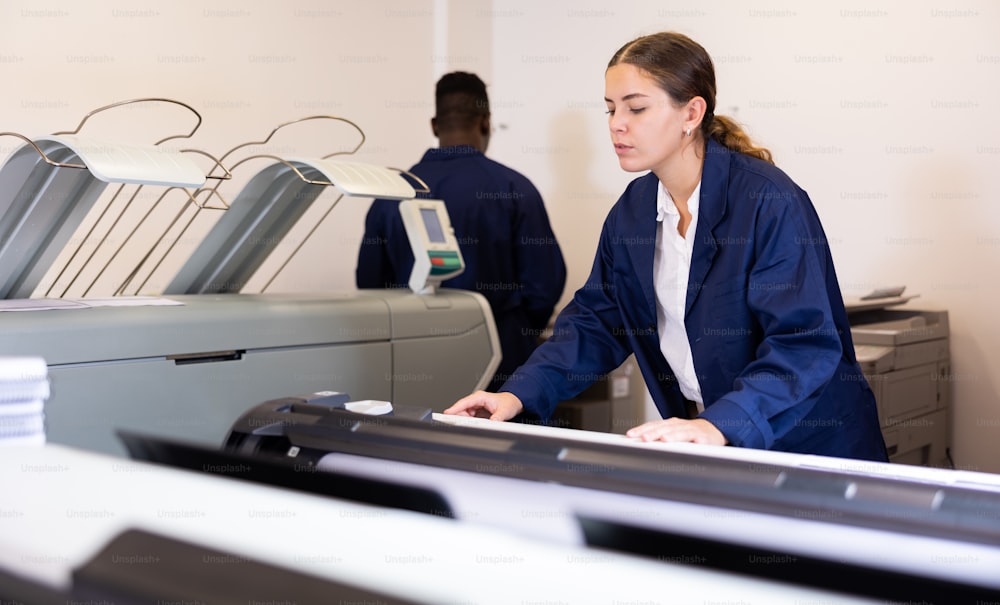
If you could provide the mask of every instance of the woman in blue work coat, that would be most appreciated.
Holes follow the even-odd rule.
[[[638,38],[619,49],[606,70],[606,99],[612,143],[622,168],[630,172],[650,171],[632,181],[605,220],[591,274],[556,320],[554,333],[496,393],[476,392],[453,404],[445,413],[507,420],[526,412],[548,420],[558,402],[570,399],[633,354],[662,418],[633,428],[626,434],[637,439],[728,445],[887,461],[873,394],[856,361],[848,322],[825,233],[808,195],[772,163],[770,152],[754,145],[734,121],[714,114],[716,90],[713,63],[703,47],[681,34],[666,32]]]

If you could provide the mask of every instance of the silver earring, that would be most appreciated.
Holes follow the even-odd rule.
[[[689,128],[685,131],[685,135],[687,136],[691,136],[691,129]]]

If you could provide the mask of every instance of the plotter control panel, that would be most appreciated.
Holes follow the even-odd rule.
[[[425,292],[432,293],[439,284],[445,280],[461,274],[464,270],[464,262],[443,201],[431,199],[409,199],[400,202],[399,209],[414,255],[414,265],[408,283],[412,291],[420,293]]]

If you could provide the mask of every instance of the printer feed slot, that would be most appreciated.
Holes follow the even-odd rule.
[[[282,456],[272,457],[252,456],[158,436],[119,429],[115,434],[125,447],[131,459],[266,485],[275,486],[320,496],[390,508],[406,510],[446,518],[456,518],[455,512],[446,497],[436,490],[330,471],[316,472],[315,468],[301,461]]]
[[[770,549],[732,542],[725,542],[674,531],[667,531],[593,517],[581,516],[579,520],[586,546],[645,557],[663,562],[686,564],[696,568],[717,570],[752,576],[879,600],[888,603],[965,603],[981,602],[995,594],[992,589],[957,580],[952,581],[866,566],[846,561],[835,561],[813,557],[779,547]]]
[[[230,350],[226,351],[205,352],[188,354],[170,355],[166,359],[174,361],[176,365],[184,365],[230,361],[237,361],[242,359],[246,352],[245,350]]]
[[[299,602],[382,603],[389,605],[401,605],[414,603],[379,592],[304,573],[289,567],[282,567],[245,555],[238,551],[217,549],[137,528],[126,528],[111,539],[98,553],[73,570],[71,597],[64,602],[199,603],[252,603],[256,602],[293,603]],[[122,561],[134,560],[137,553],[156,564],[123,565]],[[221,561],[235,564],[216,564]]]

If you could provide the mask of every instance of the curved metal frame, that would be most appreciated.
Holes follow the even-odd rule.
[[[261,289],[261,293],[265,292],[277,277],[311,237],[325,220],[343,197],[343,192],[329,206],[274,272]],[[274,158],[291,168],[307,184],[334,186],[333,183],[308,179],[292,164],[280,158]],[[417,193],[429,193],[429,186],[421,179],[413,173],[396,168],[388,167],[390,169],[406,175],[416,180],[423,187]],[[326,159],[334,154],[322,157]]]
[[[81,169],[87,170],[87,165],[62,162],[58,162],[51,160],[43,150],[32,140],[22,134],[8,131],[9,132],[0,132],[0,136],[12,136],[20,139],[35,149],[35,150],[44,162],[54,167]]]
[[[192,190],[182,187],[169,187],[150,206],[86,287],[83,296],[87,295],[160,204],[173,189],[182,189],[188,198],[161,234],[116,290],[114,295],[120,295],[131,284],[171,232],[182,220],[184,214],[191,207],[196,209],[183,224],[173,242],[167,247],[138,288],[141,289],[169,255],[202,210],[227,210],[231,205],[219,191],[222,181],[232,180],[234,170],[241,165],[255,159],[268,159],[286,165],[306,184],[336,187],[330,180],[310,179],[292,162],[274,154],[255,154],[244,157],[227,168],[224,162],[241,149],[268,144],[278,132],[292,126],[315,120],[331,120],[346,123],[356,130],[361,138],[351,149],[333,152],[320,157],[326,159],[341,155],[354,155],[366,141],[365,133],[355,122],[343,117],[327,115],[313,115],[282,123],[274,128],[261,140],[250,141],[234,146],[219,158],[199,149],[181,149],[181,153],[196,153],[212,159],[213,166],[204,178],[215,181],[211,186],[205,186]],[[157,146],[172,140],[192,138],[203,122],[201,114],[187,103],[163,97],[149,97],[119,101],[98,108],[86,113],[74,129],[55,132],[53,136],[78,134],[94,115],[123,106],[151,102],[174,104],[190,111],[195,116],[195,123],[189,132],[168,136],[155,142]],[[48,287],[46,295],[51,295],[74,262],[82,256],[83,246],[105,223],[111,209],[125,193],[126,184],[122,183],[110,198]],[[83,269],[89,265],[134,202],[143,186],[139,185],[128,198],[99,241],[83,261],[79,271],[62,290],[60,296],[65,296],[79,279]],[[333,210],[344,194],[342,192],[324,212],[282,263],[260,291],[266,290]],[[0,136],[14,136],[32,147],[47,165],[60,168],[88,169],[83,163],[55,162],[30,138],[16,132],[0,132]],[[419,184],[416,193],[429,193],[429,188],[423,180],[408,171],[389,167]],[[218,198],[218,205],[213,205],[213,198]]]
[[[86,114],[74,130],[68,131],[60,131],[52,134],[55,136],[62,135],[73,135],[78,133],[89,119],[98,113],[121,106],[145,102],[162,102],[175,104],[187,109],[196,116],[197,120],[195,125],[189,133],[185,135],[176,135],[164,138],[153,144],[157,145],[170,140],[181,138],[189,138],[195,134],[202,122],[202,117],[194,108],[187,104],[173,99],[156,97],[150,97],[148,98],[140,98],[116,102],[93,110]]]
[[[361,148],[366,139],[364,132],[356,123],[343,117],[326,115],[313,115],[282,123],[272,129],[268,135],[261,140],[250,141],[234,146],[223,154],[217,161],[225,170],[223,162],[239,150],[249,147],[265,145],[282,129],[312,120],[324,119],[343,122],[353,127],[360,136],[360,140],[351,150],[334,152],[323,156],[324,159],[338,155],[351,155]],[[177,242],[197,218],[202,209],[219,209],[209,206],[210,200],[214,197],[219,199],[223,210],[228,209],[230,204],[219,191],[221,181],[211,187],[201,188],[188,195],[196,208],[181,228],[174,242],[168,247],[147,276],[138,287],[140,291],[173,249]],[[328,181],[316,181],[305,177],[298,168],[279,156],[271,154],[255,154],[243,158],[229,166],[228,175],[239,166],[253,159],[270,159],[286,165],[294,171],[296,175],[306,183],[327,186],[334,186]],[[156,248],[181,218],[188,206],[184,206],[178,213],[151,250]],[[121,293],[135,277],[139,269],[149,258],[148,253],[115,293]],[[202,192],[207,194],[206,202],[199,204],[197,198]],[[275,278],[276,274],[268,281],[268,285]],[[290,258],[282,264],[283,268]],[[298,251],[298,247],[292,254]]]
[[[150,97],[121,101],[100,107],[87,113],[73,130],[54,132],[53,136],[78,134],[92,117],[101,112],[127,105],[148,102],[159,102],[175,104],[189,110],[196,118],[195,124],[187,134],[179,134],[166,137],[155,142],[154,147],[168,141],[178,139],[188,139],[196,133],[203,121],[200,113],[188,104],[169,98]],[[121,184],[93,223],[84,237],[80,239],[80,243],[67,260],[47,290],[46,295],[50,295],[67,270],[81,252],[85,243],[93,234],[125,189],[125,184]],[[86,296],[124,247],[128,243],[165,196],[165,191],[150,207],[132,229],[86,288],[83,295]],[[220,181],[232,179],[232,172],[222,164],[221,160],[204,151],[195,149],[181,149],[180,153],[196,153],[207,157],[212,160],[214,165],[205,178]],[[89,264],[121,219],[142,188],[141,184],[126,202],[102,238],[83,262],[81,269]],[[82,166],[55,163],[49,160],[35,143],[20,135],[14,135],[25,140],[35,148],[46,162],[54,166],[87,168]],[[79,272],[64,288],[59,296],[65,296],[80,276]],[[194,194],[183,187],[190,201],[197,204],[197,200]],[[222,168],[223,175],[214,175],[217,168]]]

